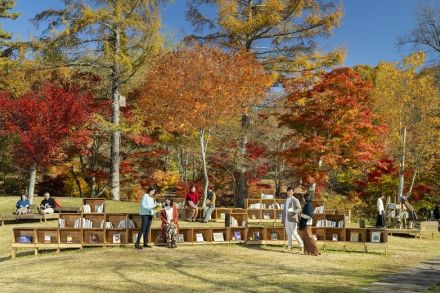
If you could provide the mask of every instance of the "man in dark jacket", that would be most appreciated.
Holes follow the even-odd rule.
[[[47,191],[44,195],[44,199],[41,201],[40,206],[40,212],[46,214],[53,214],[54,212],[54,208],[56,207],[55,200],[52,198],[51,198],[49,193]]]

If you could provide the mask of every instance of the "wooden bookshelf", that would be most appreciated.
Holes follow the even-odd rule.
[[[229,235],[229,239],[228,239],[230,243],[246,243],[247,235],[247,229],[243,227],[231,227],[230,230]],[[240,238],[237,237],[239,233],[240,237],[239,235]]]
[[[103,212],[101,213],[105,213],[105,199],[103,198],[84,198],[83,201],[83,205],[81,208],[81,211],[83,211],[83,206],[86,205],[86,204],[90,205],[91,209],[91,213],[95,213],[97,212],[95,208],[95,206],[103,204],[104,205]]]
[[[128,233],[127,229],[106,229],[105,232],[105,242],[106,244],[115,245],[127,244],[128,242]],[[119,235],[119,239],[120,243],[115,243],[114,240],[114,235]]]
[[[66,246],[64,247],[70,247],[68,246],[74,244],[78,244],[80,245],[83,243],[82,230],[73,228],[74,229],[66,228],[64,229],[60,229],[60,244],[65,244]],[[68,242],[68,237],[71,237],[71,241]]]
[[[83,241],[82,245],[85,246],[103,246],[105,243],[105,230],[103,229],[84,229],[82,230],[83,234]],[[92,236],[97,236],[96,242],[91,239]]]
[[[223,228],[220,227],[216,228],[211,228],[211,232],[212,234],[211,236],[212,244],[223,244],[229,242],[230,236],[230,229],[226,228]],[[215,241],[214,234],[215,233],[221,233],[223,236],[223,241]]]
[[[81,219],[82,219],[82,214],[78,213],[60,213],[59,219],[61,219],[65,221],[65,227],[62,229],[74,228],[75,222],[76,220]],[[60,221],[58,221],[58,227],[62,228],[60,225]],[[81,226],[80,224],[80,226],[79,229]]]
[[[39,249],[81,248],[85,246],[116,246],[133,245],[139,229],[77,229],[67,228],[63,229],[55,228],[21,228],[13,228],[12,256],[15,257],[18,248],[29,248],[34,249],[37,255]],[[285,245],[287,240],[284,227],[195,227],[191,228],[180,228],[178,234],[183,234],[184,238],[184,243],[178,242],[178,245],[190,245],[213,244],[243,243],[247,245],[259,245],[263,244],[280,245]],[[312,233],[317,236],[318,243],[323,243],[325,248],[326,244],[336,243],[343,244],[345,250],[347,245],[354,245],[359,244],[364,246],[364,252],[368,252],[368,247],[374,245],[384,245],[385,249],[385,253],[387,253],[387,231],[382,229],[370,228],[348,228],[312,227]],[[157,237],[160,232],[160,228],[152,228],[149,235],[150,244],[155,245],[168,245],[158,241]],[[19,236],[31,236],[33,240],[29,243],[19,243]],[[222,233],[224,241],[218,242],[214,240],[214,233]],[[372,242],[373,232],[379,233],[380,238],[379,242]],[[113,234],[120,234],[120,243],[113,243]],[[52,236],[51,243],[44,243],[44,235],[48,234]],[[357,233],[358,237],[358,241],[351,241],[351,233]],[[201,242],[197,241],[196,234],[202,234],[205,241]],[[97,241],[93,243],[90,239],[90,235],[97,235]],[[66,240],[69,235],[72,239],[71,244]],[[335,233],[337,236],[337,241],[332,240]],[[258,233],[260,239],[254,239]],[[239,240],[234,236],[239,234]]]

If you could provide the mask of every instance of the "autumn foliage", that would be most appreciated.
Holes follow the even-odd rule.
[[[139,89],[139,104],[148,120],[163,126],[167,129],[182,131],[205,129],[212,127],[221,120],[231,118],[243,111],[249,106],[261,99],[265,91],[271,84],[271,80],[262,67],[250,54],[243,53],[229,54],[217,49],[197,46],[167,53],[158,57],[151,65],[145,78],[145,82]]]
[[[284,83],[289,95],[285,105],[288,112],[280,117],[280,125],[295,130],[284,139],[293,141],[293,146],[282,153],[286,158],[306,180],[318,183],[326,181],[327,177],[327,171],[342,166],[352,166],[359,162],[368,162],[381,152],[381,146],[378,141],[378,135],[383,133],[384,129],[370,109],[372,86],[351,69],[347,68],[341,68],[328,73],[322,74],[316,82],[291,80]]]
[[[24,166],[30,166],[33,162],[39,166],[43,166],[63,158],[63,149],[70,144],[79,144],[86,143],[88,132],[83,130],[82,126],[90,117],[92,113],[89,109],[91,105],[92,99],[90,95],[46,84],[40,90],[22,95],[16,99],[11,98],[8,94],[4,93],[0,94],[0,123],[3,125],[1,135],[12,135],[17,138],[18,143],[15,149],[17,161]]]

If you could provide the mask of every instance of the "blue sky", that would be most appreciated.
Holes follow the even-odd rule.
[[[396,45],[396,38],[409,32],[414,28],[416,22],[414,13],[418,0],[344,0],[343,4],[345,12],[341,27],[335,30],[333,37],[321,41],[321,46],[325,49],[330,49],[336,47],[343,47],[347,49],[346,65],[364,64],[375,65],[381,60],[394,61],[399,61],[408,51],[399,50]],[[22,14],[16,21],[3,20],[3,25],[6,30],[12,32],[17,38],[26,39],[35,34],[35,29],[29,21],[36,13],[49,8],[61,8],[63,3],[59,0],[17,0],[16,10]],[[174,0],[174,2],[163,9],[163,17],[164,31],[177,39],[192,32],[192,27],[185,21],[185,0]]]

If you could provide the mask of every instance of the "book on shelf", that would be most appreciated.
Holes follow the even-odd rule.
[[[338,241],[338,234],[332,234],[332,241]]]
[[[235,220],[235,218],[231,216],[230,219],[230,226],[233,227],[238,227],[238,222],[236,218]]]
[[[324,206],[319,206],[314,209],[314,214],[323,214],[324,212]]]
[[[73,236],[71,235],[67,235],[66,238],[66,243],[70,243],[69,244],[73,243]]]
[[[242,222],[242,227],[246,227],[247,222],[244,220]]]
[[[100,223],[100,227],[102,230],[105,226],[105,220],[101,220]]]
[[[234,241],[241,241],[241,232],[237,230],[235,231],[234,231],[232,239]]]
[[[20,243],[31,243],[33,238],[32,236],[28,235],[22,235],[17,237],[17,242]]]
[[[52,242],[52,236],[50,235],[44,235],[44,243],[47,243],[45,244],[50,243]]]
[[[261,194],[261,199],[274,199],[274,195],[272,194]]]
[[[225,220],[225,213],[220,213],[220,218],[221,220]]]
[[[278,236],[278,232],[272,232],[271,235],[271,240],[279,240]]]
[[[89,243],[98,243],[99,241],[99,235],[95,234],[90,234],[89,237]]]
[[[113,229],[114,228],[112,222],[105,222],[105,229]]]
[[[379,231],[372,231],[371,234],[371,242],[376,243],[380,243],[381,241],[381,232]]]
[[[102,205],[95,205],[95,213],[103,213],[104,211],[104,203],[100,204]]]
[[[66,219],[61,219],[61,218],[58,220],[59,224],[59,228],[65,228],[66,227],[65,220]]]
[[[259,241],[257,240],[261,240],[260,232],[259,231],[255,231],[254,233],[253,231],[253,239],[251,240]]]
[[[360,240],[360,233],[356,232],[351,232],[350,235],[350,241],[353,242],[359,242]]]
[[[224,242],[225,240],[224,241],[224,237],[223,233],[217,232],[215,233],[213,233],[213,238],[214,242]]]
[[[205,241],[202,233],[197,233],[195,234],[196,238],[196,242],[203,242]]]
[[[89,204],[85,204],[84,206],[83,204],[83,213],[91,213],[91,206]]]
[[[254,214],[253,213],[251,217],[254,221],[256,219],[256,215]]]
[[[263,215],[263,219],[266,220],[270,220],[270,216],[269,213],[264,213]]]
[[[113,234],[113,243],[116,244],[120,244],[121,242],[121,234],[117,233]]]
[[[178,234],[177,237],[177,242],[179,243],[183,243],[185,241],[184,238],[184,234]]]

